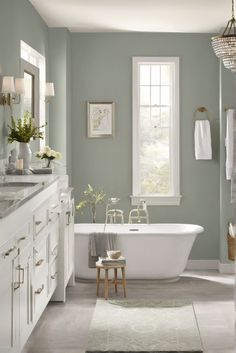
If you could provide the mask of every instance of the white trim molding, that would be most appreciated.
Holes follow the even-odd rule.
[[[219,268],[219,260],[188,260],[186,268],[186,270],[218,270]]]
[[[235,272],[235,264],[227,263],[222,263],[218,260],[212,260],[208,259],[204,260],[193,260],[189,259],[187,263],[186,270],[216,270],[220,272],[218,273],[225,274],[234,274]]]
[[[136,196],[132,195],[130,196],[131,200],[131,205],[134,206],[138,205],[140,202],[140,200],[145,200],[147,205],[150,206],[167,205],[165,206],[172,205],[180,205],[181,198],[182,196],[181,195],[177,196]]]
[[[219,261],[219,272],[223,274],[235,274],[235,264],[225,263],[220,263]]]
[[[132,116],[133,121],[132,136],[133,134],[132,143],[132,194],[131,199],[132,205],[136,205],[140,199],[145,199],[148,205],[180,205],[181,198],[180,191],[180,168],[179,135],[179,57],[133,57],[133,109]],[[139,123],[140,115],[139,111],[140,107],[140,94],[139,90],[140,84],[140,78],[139,67],[143,64],[167,64],[170,66],[172,78],[171,81],[171,102],[170,109],[171,113],[170,117],[169,134],[170,148],[169,157],[171,174],[170,172],[170,191],[168,195],[162,194],[141,195],[140,175],[140,164],[139,160],[140,150],[140,121]],[[150,101],[150,107],[156,107],[156,105],[152,106]],[[159,107],[163,107],[160,104]]]

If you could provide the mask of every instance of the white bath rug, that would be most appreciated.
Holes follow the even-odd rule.
[[[135,352],[144,353],[152,352],[159,353],[169,352],[174,353],[184,352],[187,353],[199,353],[203,352],[201,340],[195,315],[192,303],[184,301],[132,300],[106,300],[99,299],[97,302],[89,333],[87,353],[100,353],[104,352],[111,353],[131,353]]]

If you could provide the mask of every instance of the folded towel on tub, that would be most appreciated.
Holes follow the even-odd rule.
[[[196,120],[195,123],[195,130],[194,134],[195,142],[195,159],[198,160],[211,160],[212,158],[212,154],[211,135],[210,124],[209,120]]]
[[[107,257],[107,255],[106,251],[109,250],[116,250],[117,238],[117,234],[115,233],[90,233],[89,236],[88,258],[88,267],[91,268],[95,268],[96,266],[96,262],[98,261],[98,257]]]

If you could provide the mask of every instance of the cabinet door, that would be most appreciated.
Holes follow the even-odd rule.
[[[15,313],[13,309],[18,309],[14,307],[15,303],[15,299],[18,293],[14,293],[14,259],[17,254],[15,246],[11,244],[5,247],[4,249],[0,248],[0,253],[1,257],[0,262],[0,316],[1,316],[0,323],[0,353],[4,353],[13,352],[15,347],[17,346],[17,329],[14,324],[17,324],[17,319]]]
[[[18,282],[20,286],[20,303],[19,308],[20,306],[20,347],[22,348],[24,344],[28,338],[31,331],[32,325],[32,277],[31,279],[32,271],[32,254],[31,247],[29,244],[19,256],[19,264],[17,268],[18,272]]]
[[[68,267],[68,272],[67,274],[69,278],[74,272],[74,198],[71,202],[70,207],[70,220],[68,226]],[[73,284],[73,280],[72,279],[72,283],[69,284]]]

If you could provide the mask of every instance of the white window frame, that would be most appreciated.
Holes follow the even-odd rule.
[[[132,205],[137,205],[141,199],[145,199],[148,205],[179,205],[181,200],[180,189],[180,174],[179,137],[179,57],[133,57],[133,124],[132,131],[133,135],[132,144],[132,158],[133,156],[132,165],[132,192],[131,201]],[[173,108],[171,116],[170,129],[170,152],[171,174],[172,193],[167,195],[160,195],[156,194],[152,195],[141,195],[140,192],[139,163],[139,85],[139,64],[145,64],[156,63],[172,63],[174,67],[174,80],[172,90],[173,104]]]

